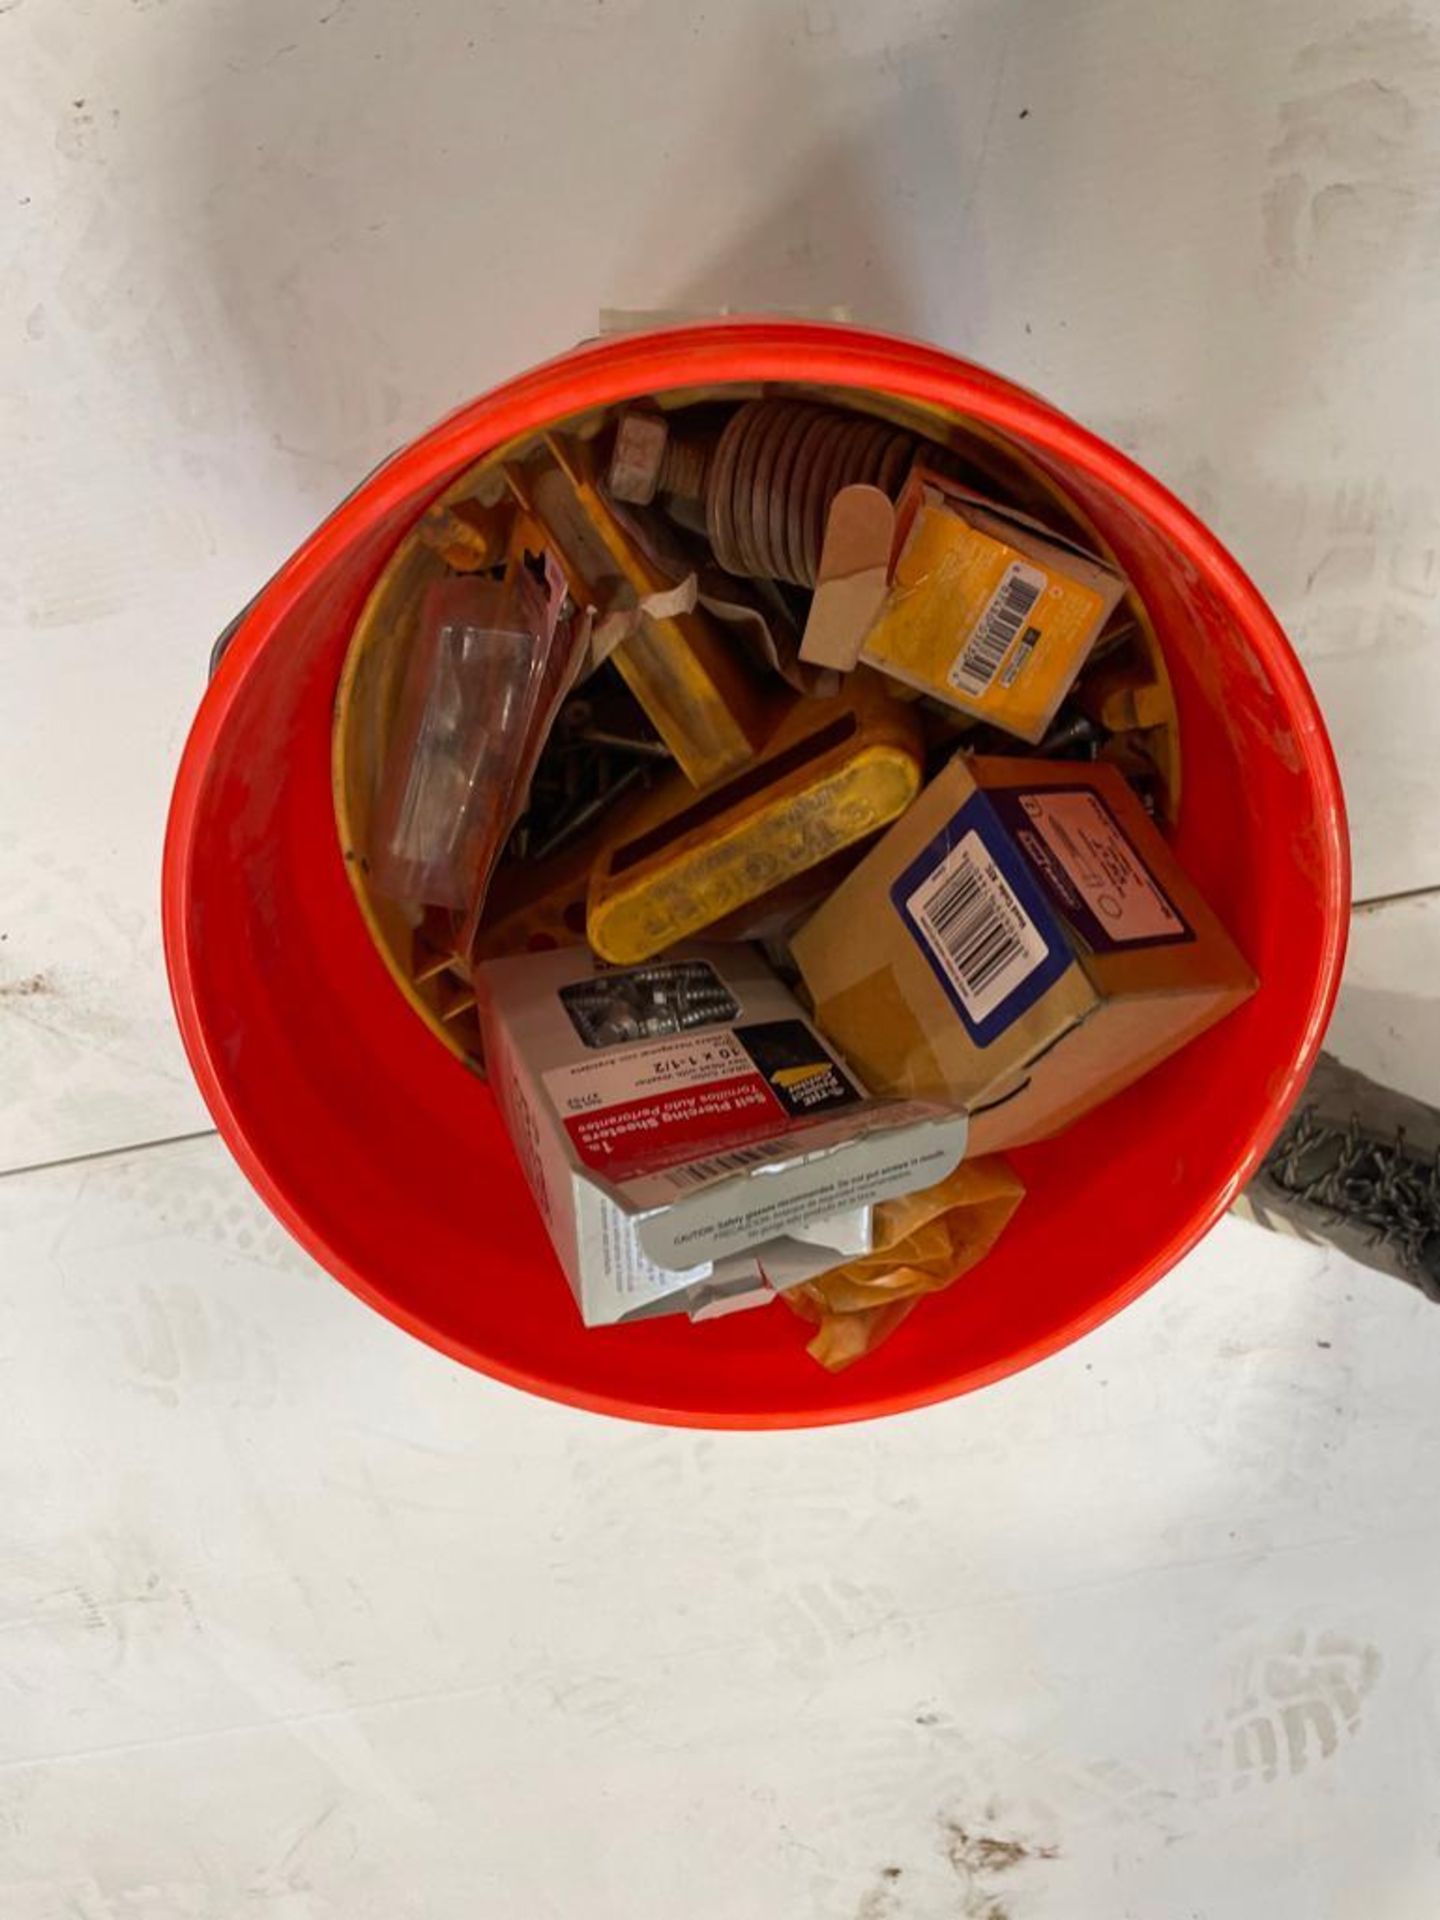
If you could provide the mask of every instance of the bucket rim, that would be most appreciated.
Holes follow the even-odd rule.
[[[314,1260],[377,1312],[447,1356],[502,1383],[578,1409],[653,1424],[709,1429],[778,1430],[865,1421],[934,1405],[1006,1378],[1070,1345],[1133,1303],[1204,1239],[1255,1171],[1310,1075],[1338,992],[1348,933],[1350,890],[1349,840],[1338,766],[1312,689],[1284,631],[1252,581],[1222,543],[1170,490],[1125,454],[1044,400],[992,371],[934,346],[837,322],[736,318],[680,324],[583,343],[462,404],[386,459],[332,510],[233,622],[181,752],[167,819],[162,859],[162,933],[171,998],[188,1061],[222,1140],[266,1205]],[[192,955],[186,939],[199,814],[211,759],[264,649],[297,603],[377,520],[409,498],[434,494],[495,447],[561,418],[666,389],[760,381],[871,389],[963,414],[1057,454],[1137,507],[1196,567],[1257,649],[1284,705],[1320,822],[1319,884],[1325,931],[1303,1013],[1303,1042],[1287,1070],[1272,1080],[1244,1147],[1206,1206],[1195,1212],[1127,1280],[1029,1342],[960,1378],[884,1395],[855,1391],[833,1406],[761,1412],[641,1404],[500,1362],[414,1312],[369,1282],[318,1235],[272,1175],[228,1097],[225,1078],[199,1014]]]

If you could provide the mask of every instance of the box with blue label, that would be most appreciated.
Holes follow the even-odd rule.
[[[875,1092],[962,1102],[971,1109],[970,1153],[989,1153],[1048,1137],[1123,1088],[1246,999],[1256,978],[1118,772],[1102,764],[1009,759],[954,759],[795,938],[791,945],[821,1028]]]

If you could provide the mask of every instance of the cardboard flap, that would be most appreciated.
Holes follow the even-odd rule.
[[[793,1232],[801,1223],[889,1199],[945,1178],[963,1158],[969,1120],[963,1112],[898,1104],[875,1115],[858,1130],[851,1121],[840,1135],[816,1128],[777,1147],[775,1158],[636,1219],[636,1236],[644,1255],[661,1267],[682,1269],[699,1261],[713,1261]]]
[[[887,495],[877,487],[859,484],[840,489],[830,507],[815,589],[800,649],[801,660],[847,673],[856,665],[866,633],[878,614],[886,592],[895,531],[895,510]]]

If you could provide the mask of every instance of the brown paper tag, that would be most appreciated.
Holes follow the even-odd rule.
[[[833,499],[828,516],[817,581],[800,649],[801,660],[847,673],[855,667],[866,633],[879,611],[886,591],[895,525],[895,509],[886,494],[876,487],[858,484],[842,488]]]

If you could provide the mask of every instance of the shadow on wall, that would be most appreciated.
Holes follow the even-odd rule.
[[[974,219],[1004,44],[1036,10],[930,4],[879,36],[859,12],[839,26],[827,0],[745,0],[711,18],[651,0],[506,8],[439,0],[418,19],[375,0],[317,0],[302,13],[291,0],[258,0],[225,13],[222,32],[199,54],[172,164],[204,175],[203,217],[183,270],[208,276],[249,367],[250,398],[283,454],[351,477],[468,395],[593,333],[600,309],[845,310],[859,322],[963,345],[981,325],[988,290]]]
[[[1440,1106],[1440,895],[1440,891],[1355,913],[1352,923],[1351,942],[1341,992],[1326,1040],[1327,1048],[1345,1062],[1377,1080],[1434,1106]]]
[[[1049,8],[1034,0],[908,0],[904,8],[828,0],[744,0],[704,11],[659,0],[433,0],[419,16],[370,0],[249,0],[182,42],[190,72],[156,76],[155,140],[170,143],[166,175],[203,181],[182,231],[163,208],[138,214],[174,275],[208,282],[249,367],[249,399],[283,454],[349,480],[449,406],[592,333],[600,309],[847,309],[859,322],[930,338],[1044,389],[1149,462],[1241,542],[1271,587],[1294,565],[1307,504],[1284,496],[1274,451],[1317,407],[1425,241],[1433,197],[1423,195],[1440,74],[1436,35],[1402,10],[1326,32],[1297,16],[1257,30],[1253,7],[1219,0],[1199,27],[1183,9]]]
[[[965,184],[983,161],[985,101],[974,78],[962,86],[951,72],[948,43],[934,41],[906,49],[887,48],[883,64],[833,59],[821,65],[797,65],[792,52],[758,80],[745,61],[715,107],[728,140],[764,154],[778,124],[794,125],[785,164],[757,181],[742,220],[728,219],[701,181],[708,139],[698,138],[688,171],[671,180],[665,202],[647,214],[623,277],[634,286],[655,285],[656,266],[679,260],[666,239],[702,210],[681,273],[668,268],[669,304],[701,314],[718,310],[820,312],[839,306],[856,325],[938,341],[961,351],[982,325],[987,285],[979,232]],[[995,39],[999,12],[973,16],[967,36],[973,48]]]

